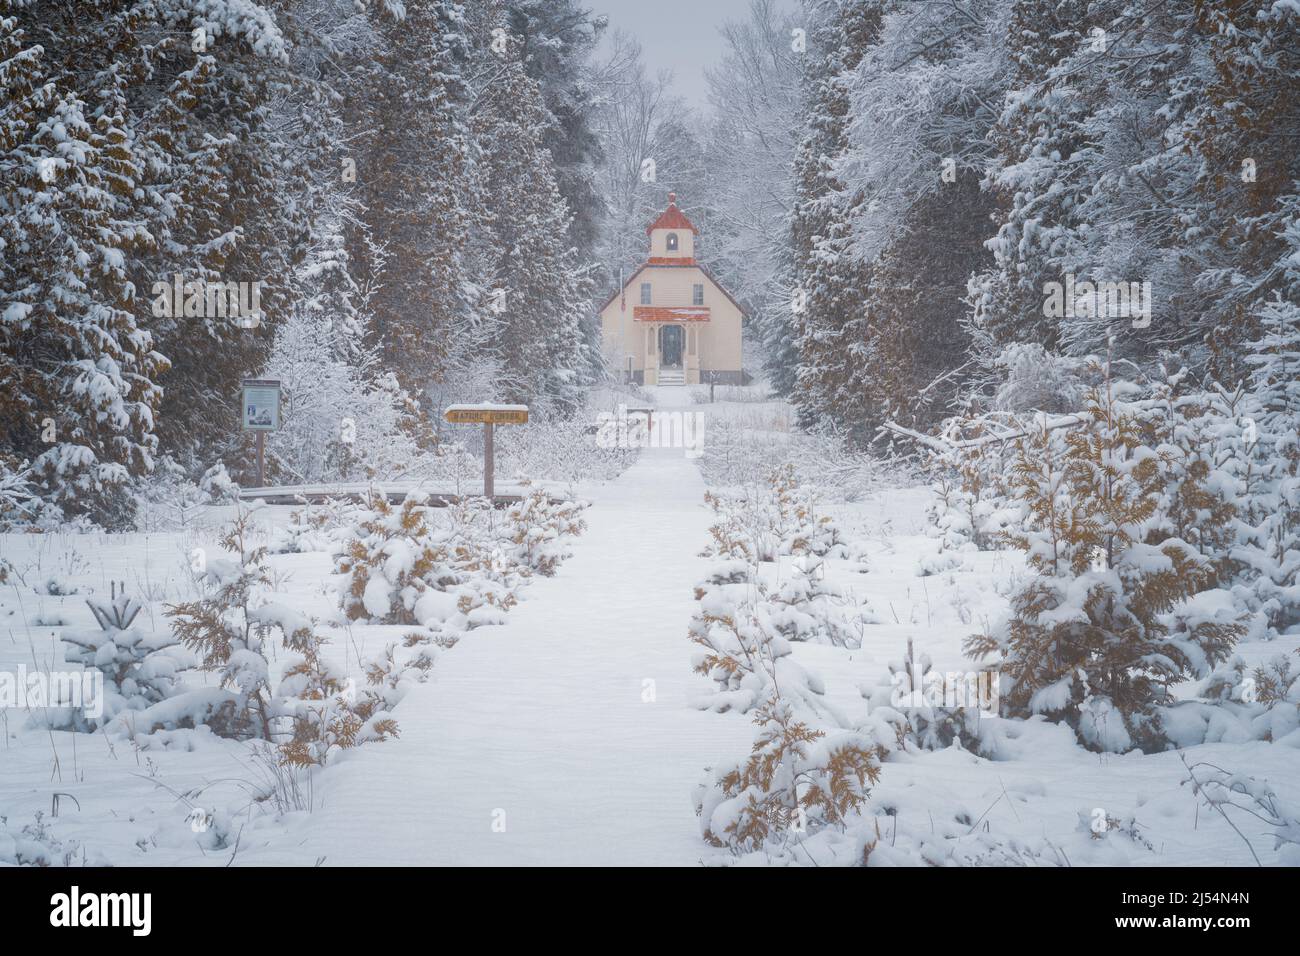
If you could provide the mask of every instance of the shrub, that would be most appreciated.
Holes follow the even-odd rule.
[[[742,852],[757,850],[784,831],[814,833],[827,826],[843,827],[849,815],[861,807],[879,777],[884,751],[861,734],[846,732],[830,736],[798,719],[791,704],[774,695],[760,706],[753,720],[759,727],[750,755],[742,762],[713,770],[696,792],[695,807],[703,838],[712,845]]]
[[[1170,533],[1168,483],[1171,475],[1170,450],[1162,447],[1139,414],[1116,397],[1120,382],[1090,394],[1083,422],[1076,428],[1052,431],[1045,427],[1018,440],[1010,485],[1026,504],[1026,521],[1010,538],[1026,552],[1035,575],[1011,597],[1011,614],[994,632],[969,638],[966,650],[977,658],[1001,656],[1000,669],[1011,678],[1005,697],[1012,714],[1042,713],[1067,720],[1087,745],[1098,750],[1126,750],[1133,746],[1158,747],[1164,742],[1153,716],[1155,706],[1169,702],[1168,688],[1177,681],[1207,675],[1215,664],[1227,658],[1244,625],[1211,617],[1172,617],[1169,612],[1215,580],[1214,566],[1194,546]],[[1194,468],[1178,472],[1183,485],[1197,481]],[[1205,521],[1223,520],[1224,510],[1203,510]],[[1201,483],[1198,494],[1211,494]]]
[[[100,625],[100,630],[65,631],[61,638],[66,662],[82,664],[86,669],[101,671],[104,679],[104,697],[101,717],[93,718],[73,712],[67,725],[81,731],[89,731],[105,725],[124,710],[140,711],[175,695],[180,687],[178,673],[190,663],[176,653],[178,642],[172,635],[150,633],[130,628],[142,607],[139,602],[126,596],[124,584],[120,593],[114,581],[109,599],[88,599],[87,603]]]

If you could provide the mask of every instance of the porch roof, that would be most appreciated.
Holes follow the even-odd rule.
[[[666,307],[644,306],[637,305],[633,309],[633,321],[654,322],[697,322],[710,320],[710,309],[706,306],[688,306]]]

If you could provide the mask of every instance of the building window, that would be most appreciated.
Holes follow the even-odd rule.
[[[678,237],[676,233],[668,233],[666,240],[666,247],[669,252],[678,251]]]
[[[651,284],[647,282],[643,282],[640,286],[640,303],[643,305],[651,305]]]
[[[693,284],[693,305],[698,306],[702,306],[704,303],[704,288],[703,284]]]

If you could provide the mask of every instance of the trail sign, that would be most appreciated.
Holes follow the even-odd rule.
[[[445,410],[444,417],[449,423],[458,424],[482,423],[487,424],[527,424],[529,412],[528,407],[523,405],[484,404],[465,404],[451,405]]]
[[[246,379],[241,382],[241,430],[253,431],[256,435],[257,474],[259,486],[265,487],[265,432],[278,430],[280,423],[280,402],[281,396],[279,380]]]
[[[453,424],[482,424],[484,428],[484,497],[492,499],[494,495],[494,426],[500,424],[527,424],[529,411],[527,405],[481,403],[477,404],[459,404],[448,406],[444,413],[445,420]]]
[[[241,426],[243,430],[256,431],[277,431],[280,424],[280,380],[270,380],[248,379],[241,382]]]

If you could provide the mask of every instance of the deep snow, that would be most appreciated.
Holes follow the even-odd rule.
[[[310,780],[295,810],[262,799],[269,779],[246,745],[186,731],[136,745],[122,738],[35,730],[22,710],[0,710],[0,860],[41,811],[48,841],[76,862],[159,865],[290,864],[695,864],[729,859],[700,840],[690,797],[706,766],[746,755],[754,729],[746,715],[705,713],[687,706],[688,691],[704,681],[690,672],[687,626],[695,606],[693,588],[710,564],[700,556],[711,520],[697,463],[670,449],[648,451],[616,481],[585,487],[587,528],[553,578],[535,578],[501,626],[476,628],[438,657],[426,684],[415,684],[395,709],[401,738],[344,752]],[[1238,835],[1188,794],[1178,753],[1099,756],[1079,748],[1061,727],[1023,723],[1006,760],[992,762],[955,748],[887,761],[870,804],[873,813],[889,812],[873,862],[889,863],[893,824],[915,836],[963,819],[999,839],[1052,844],[1070,864],[1248,865],[1254,861]],[[957,568],[920,576],[936,542],[926,535],[924,489],[881,487],[852,504],[827,504],[842,528],[866,545],[866,574],[832,559],[831,579],[868,601],[876,619],[859,650],[797,643],[795,659],[824,678],[829,699],[850,718],[867,712],[859,688],[879,681],[910,639],[942,669],[966,669],[960,642],[1004,609],[1008,586],[1025,571],[1021,557],[1009,552],[965,554]],[[139,624],[163,629],[162,604],[193,596],[186,556],[196,547],[210,547],[228,509],[210,508],[184,533],[0,536],[0,549],[24,574],[0,589],[0,668],[44,667],[62,658],[56,638],[64,626],[94,626],[83,598],[120,579],[147,602]],[[1253,741],[1192,747],[1185,756],[1266,779],[1284,799],[1300,803],[1300,761],[1294,748]],[[337,616],[328,554],[271,555],[276,600],[323,619]],[[350,671],[407,630],[398,626],[356,625],[335,630],[327,653]],[[655,403],[741,419],[749,429],[771,422],[773,444],[782,440],[783,418],[752,404],[686,405],[688,392],[659,389]],[[1099,808],[1117,817],[1135,816],[1152,848],[1088,834],[1087,819]],[[1237,651],[1252,665],[1300,644],[1293,634],[1273,643],[1243,643]],[[1262,824],[1236,819],[1266,864],[1279,859]],[[81,592],[65,596],[38,593],[50,577]],[[284,525],[291,509],[265,508],[258,520]],[[211,827],[193,827],[194,810],[213,814]],[[942,863],[947,849],[937,842],[929,859]]]

